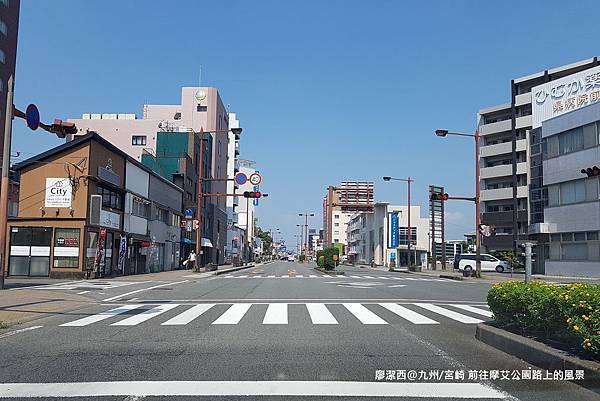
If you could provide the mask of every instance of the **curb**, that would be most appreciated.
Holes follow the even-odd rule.
[[[454,280],[459,281],[464,281],[465,279],[464,277],[451,275],[446,275],[442,274],[438,276],[441,278],[442,278]]]
[[[584,380],[575,382],[584,387],[597,390],[600,383],[600,363],[592,361],[581,359],[564,351],[553,348],[535,340],[525,337],[485,324],[478,324],[476,330],[475,338],[480,341],[492,347],[523,360],[528,363],[550,371],[557,370],[585,370]]]
[[[216,270],[214,273],[214,275],[219,275],[227,273],[254,267],[256,266],[254,264],[250,264],[248,265],[240,266],[232,268],[221,270]]]
[[[328,275],[333,276],[345,275],[345,272],[342,271],[338,272],[329,272],[322,270],[316,269],[318,268],[313,267],[313,271],[314,270],[320,273]]]

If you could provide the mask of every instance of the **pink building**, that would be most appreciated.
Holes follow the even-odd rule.
[[[144,105],[142,118],[137,118],[136,114],[84,114],[81,119],[69,119],[77,125],[79,131],[77,135],[83,135],[90,131],[94,131],[131,156],[140,161],[144,151],[155,155],[157,132],[222,131],[212,134],[212,178],[227,178],[228,133],[229,125],[228,113],[216,87],[183,87],[181,91],[181,103],[177,105]],[[223,263],[225,253],[227,213],[225,197],[209,197],[208,202],[215,207],[206,212],[215,215],[213,221],[224,222],[222,228],[220,223],[211,227],[213,242],[219,251],[219,263]],[[211,193],[227,193],[227,181],[212,181]]]

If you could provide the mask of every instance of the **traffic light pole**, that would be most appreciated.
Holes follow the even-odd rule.
[[[0,290],[4,289],[4,280],[6,260],[6,246],[7,228],[8,206],[9,177],[12,127],[13,111],[13,76],[11,75],[8,81],[7,90],[7,98],[5,123],[3,157],[2,164],[2,177],[0,187],[0,274]]]
[[[480,185],[479,150],[479,133],[477,129],[474,136],[475,142],[475,180],[476,184],[475,191],[475,201],[476,217],[475,228],[476,250],[476,277],[481,278],[481,259],[480,228]]]

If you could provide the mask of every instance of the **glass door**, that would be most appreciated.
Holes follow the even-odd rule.
[[[9,275],[18,276],[48,276],[50,267],[50,252],[52,237],[52,228],[44,227],[12,227],[10,235],[9,266]]]

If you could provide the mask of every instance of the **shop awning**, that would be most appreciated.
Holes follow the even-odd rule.
[[[181,239],[181,243],[186,244],[195,244],[196,242],[189,239],[185,237],[182,237]]]
[[[208,247],[212,248],[213,246],[210,240],[211,239],[206,238],[202,238],[201,241],[201,246],[204,247]]]

